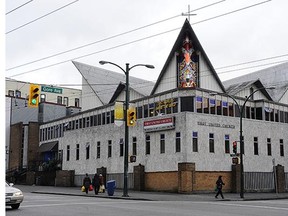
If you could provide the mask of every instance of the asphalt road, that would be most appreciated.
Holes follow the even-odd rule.
[[[220,199],[213,201],[147,201],[114,199],[106,199],[94,197],[54,195],[27,193],[24,192],[25,199],[18,210],[13,210],[9,207],[6,207],[6,216],[79,216],[83,215],[88,216],[100,215],[103,216],[155,216],[195,216],[204,216],[235,216],[243,215],[264,216],[288,216],[288,199],[257,201],[224,201]]]

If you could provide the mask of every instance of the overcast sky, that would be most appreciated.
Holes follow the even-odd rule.
[[[189,4],[196,15],[190,17],[190,23],[211,62],[222,81],[255,71],[265,67],[269,67],[281,62],[288,61],[288,24],[288,0],[274,0],[270,1],[260,0],[188,0],[113,0],[107,1],[85,0],[36,0],[29,2],[29,0],[6,1],[5,9],[6,29],[6,54],[5,76],[18,80],[46,84],[68,84],[71,88],[75,84],[81,84],[81,76],[70,60],[73,60],[122,73],[119,69],[110,65],[100,65],[98,61],[103,60],[111,61],[125,68],[125,63],[135,64],[142,63],[155,65],[155,70],[137,67],[130,71],[129,75],[152,81],[156,81],[187,16],[181,16],[182,13],[187,13]],[[214,6],[198,9],[217,2]],[[253,7],[248,7],[262,2],[267,2]],[[265,59],[252,64],[248,62]],[[12,10],[24,4],[20,9]],[[246,63],[239,66],[234,66],[241,63]],[[258,65],[263,65],[263,67],[254,67]],[[244,9],[237,12],[232,12],[240,9]],[[233,67],[221,68],[233,65]],[[229,13],[228,15],[220,16]]]

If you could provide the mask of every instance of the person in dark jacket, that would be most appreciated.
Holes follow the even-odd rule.
[[[99,177],[97,173],[96,172],[92,180],[92,184],[94,188],[95,194],[96,196],[98,194],[100,186],[100,182]]]
[[[220,194],[223,200],[224,198],[222,191],[222,186],[225,185],[223,181],[222,180],[222,176],[219,176],[217,181],[216,182],[217,192],[215,196],[215,198],[218,198],[219,193]]]
[[[83,180],[83,186],[85,187],[85,191],[87,195],[88,193],[88,191],[91,184],[91,180],[87,173],[86,172],[85,178]]]

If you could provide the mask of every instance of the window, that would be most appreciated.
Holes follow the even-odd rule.
[[[149,155],[150,153],[150,135],[146,135],[146,142],[145,140],[146,146],[146,155]]]
[[[174,114],[175,113],[178,113],[178,98],[174,98],[173,101],[174,105],[172,110]]]
[[[217,111],[217,115],[222,115],[222,109],[221,102],[222,101],[218,100],[216,102]]]
[[[137,111],[136,112],[138,120],[139,118],[140,120],[143,116],[142,111],[143,110],[142,106],[138,107],[137,106]]]
[[[228,116],[228,102],[224,101],[222,101],[223,113],[224,116]]]
[[[160,154],[161,154],[165,153],[165,134],[160,134]]]
[[[64,97],[63,102],[64,105],[68,106],[69,102],[68,97]]]
[[[255,109],[256,111],[255,107],[251,107],[251,119],[255,119],[256,118],[255,113]]]
[[[176,136],[175,145],[176,152],[181,152],[181,133],[180,132],[176,132]]]
[[[250,107],[248,106],[244,107],[246,108],[246,118],[250,119],[251,118],[250,115]]]
[[[144,105],[144,118],[147,118],[148,116],[148,105]]]
[[[271,138],[267,138],[267,155],[270,156],[272,155],[271,142]]]
[[[132,153],[133,155],[137,155],[137,137],[132,137]]]
[[[110,124],[110,116],[111,112],[109,111],[110,112],[106,112],[106,124]]]
[[[14,91],[12,90],[8,90],[8,96],[12,96],[13,98],[14,95]]]
[[[17,97],[21,97],[21,91],[17,90],[15,90],[15,96]]]
[[[259,155],[259,152],[258,147],[259,149],[258,144],[258,137],[254,137],[254,155]]]
[[[230,139],[229,135],[225,135],[225,153],[228,154],[230,153]]]
[[[62,104],[62,96],[57,96],[57,104]]]
[[[209,133],[209,151],[210,153],[214,153],[214,134],[213,133]]]
[[[192,135],[192,148],[193,152],[198,152],[198,132],[193,132]]]
[[[79,160],[80,146],[79,144],[76,144],[76,160]]]
[[[210,114],[216,114],[215,109],[215,99],[209,99],[210,110]]]
[[[283,157],[284,157],[284,148],[283,139],[280,139],[280,156]]]
[[[82,120],[82,124],[84,129],[86,126],[86,117],[83,117]]]
[[[66,160],[69,161],[70,159],[70,145],[67,145],[66,154]]]
[[[75,107],[80,107],[80,102],[79,98],[75,98]]]
[[[77,120],[79,119],[75,120],[75,129],[78,129],[79,127],[79,120]]]
[[[87,161],[90,157],[90,144],[88,141],[86,144],[86,159]]]
[[[181,112],[189,111],[192,112],[194,111],[194,103],[193,99],[195,98],[192,97],[181,97]]]
[[[124,153],[124,142],[122,137],[119,142],[120,146],[120,157],[123,157]]]
[[[90,125],[90,117],[86,117],[86,127],[89,127]]]
[[[98,114],[97,117],[97,121],[98,125],[99,125],[103,124],[101,122],[101,114]]]
[[[96,153],[96,157],[99,158],[100,158],[100,141],[98,141],[97,144]]]
[[[112,141],[110,140],[108,140],[108,157],[109,159],[112,155]]]
[[[102,113],[102,125],[105,125],[105,113]]]
[[[256,119],[258,120],[262,120],[263,119],[262,114],[262,107],[258,107],[257,109],[256,107]]]
[[[196,98],[196,107],[197,113],[202,113],[203,104],[202,103],[202,97],[198,96]]]
[[[203,103],[204,113],[209,114],[209,99],[207,98],[203,98]]]
[[[156,104],[153,103],[149,104],[149,117],[151,117],[155,116],[155,112],[154,114],[155,110],[155,105]],[[160,112],[162,113],[161,110]]]
[[[228,103],[229,109],[229,116],[233,117],[234,115],[234,104],[230,102]]]

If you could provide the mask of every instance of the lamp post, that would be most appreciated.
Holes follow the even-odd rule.
[[[247,96],[242,106],[241,108],[235,97],[226,93],[210,93],[210,95],[224,95],[229,97],[234,101],[237,106],[240,116],[240,137],[240,197],[243,198],[244,198],[244,174],[243,155],[244,151],[243,134],[243,128],[242,130],[243,124],[242,125],[243,120],[243,116],[245,108],[245,106],[247,102],[252,95],[260,90],[265,89],[275,89],[275,87],[265,87],[254,90],[248,97]]]
[[[151,69],[155,69],[153,65],[143,64],[138,64],[134,65],[131,67],[129,67],[129,63],[126,63],[126,70],[123,69],[123,68],[116,64],[108,61],[99,61],[99,62],[101,65],[108,64],[114,65],[123,71],[126,77],[125,92],[125,105],[124,112],[125,134],[124,153],[124,178],[123,197],[128,197],[128,159],[129,133],[129,129],[127,123],[127,113],[129,106],[129,99],[130,101],[129,92],[129,71],[133,68],[139,66],[143,66]]]

